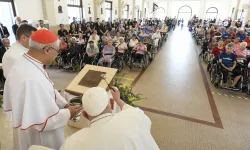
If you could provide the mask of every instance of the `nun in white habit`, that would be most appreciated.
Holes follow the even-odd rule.
[[[159,149],[157,145],[150,132],[151,126],[151,122],[149,118],[145,115],[143,111],[138,108],[131,107],[123,102],[120,98],[120,93],[116,88],[115,91],[111,91],[113,99],[109,99],[109,97],[104,88],[95,87],[88,90],[84,95],[82,99],[82,102],[84,110],[83,114],[90,122],[90,126],[79,131],[74,134],[68,138],[64,144],[60,149],[61,150],[120,150],[157,150]],[[116,114],[112,114],[112,110],[114,105],[114,100],[122,111]]]

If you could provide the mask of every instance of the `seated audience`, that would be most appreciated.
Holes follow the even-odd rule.
[[[60,37],[60,48],[59,48],[61,52],[63,51],[67,51],[68,49],[68,44],[66,43],[66,39],[64,37]]]
[[[243,58],[244,59],[248,56],[250,56],[250,54],[249,50],[246,49],[247,45],[247,43],[246,42],[242,42],[241,44],[240,42],[240,48],[238,49],[236,49],[235,53],[237,56],[237,58]]]
[[[243,30],[241,30],[238,32],[240,33],[235,36],[240,39],[240,42],[244,41],[246,38],[246,36]]]
[[[99,39],[100,41],[100,37],[97,35],[97,31],[95,29],[89,39],[89,41],[94,41],[94,42],[97,46]]]
[[[113,44],[111,39],[110,41],[109,39],[108,44],[109,45],[105,45],[102,51],[102,55],[103,57],[99,60],[98,64],[102,66],[103,66],[104,63],[107,63],[107,66],[110,67],[111,67],[111,64],[114,59],[113,55],[114,56],[116,51],[114,46],[111,44]]]
[[[77,42],[80,46],[81,45],[85,44],[85,40],[83,38],[83,34],[81,33],[79,33],[79,39],[78,37]]]
[[[140,40],[139,42],[133,49],[134,52],[135,50],[135,55],[134,56],[136,61],[140,62],[141,64],[142,62],[142,60],[145,52],[147,52],[147,48],[145,44],[143,44]]]
[[[234,44],[234,49],[235,51],[240,49],[241,45],[240,47],[240,38],[237,38],[233,40]],[[234,52],[234,51],[233,50],[233,52]]]
[[[81,48],[79,44],[77,43],[77,39],[74,37],[72,37],[71,40],[71,42],[69,46],[68,55],[68,62],[71,62],[71,59],[77,55],[81,50]],[[73,23],[72,26],[74,25]]]
[[[216,46],[213,48],[211,53],[213,54],[215,58],[213,60],[213,64],[214,64],[219,60],[218,57],[221,53],[225,52],[225,49],[223,41],[222,40],[218,42],[218,46]]]
[[[227,80],[228,74],[228,72],[232,72],[233,73],[234,81],[230,87],[229,88],[235,90],[237,90],[236,84],[237,84],[241,77],[241,73],[240,69],[237,68],[236,55],[234,54],[233,53],[235,46],[234,48],[234,44],[230,43],[226,45],[226,52],[221,53],[219,57],[219,61],[222,67],[221,66],[221,71],[223,75],[223,86],[224,88],[228,88],[229,87],[226,87]]]
[[[131,38],[129,43],[129,47],[134,48],[138,43],[137,37],[134,33],[132,37],[133,38]]]
[[[124,42],[124,38],[122,37],[120,37],[120,43],[119,41],[120,44],[118,46],[118,53],[120,54],[124,54],[124,52],[128,49],[127,45],[128,44]]]
[[[93,41],[89,41],[86,49],[86,52],[88,56],[85,61],[86,64],[90,64],[94,61],[94,57],[99,53],[99,49],[97,45],[93,43],[95,42]]]
[[[110,32],[111,37],[115,37],[117,33],[115,29],[116,28],[112,28],[112,30]]]

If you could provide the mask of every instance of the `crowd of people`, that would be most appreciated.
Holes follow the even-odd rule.
[[[136,66],[142,67],[145,61],[144,58],[145,53],[149,52],[151,58],[157,50],[162,44],[163,40],[167,38],[167,32],[172,29],[175,28],[176,20],[174,19],[167,18],[163,21],[156,19],[143,20],[136,21],[136,19],[132,20],[129,19],[109,21],[105,22],[104,20],[100,21],[98,17],[94,23],[91,17],[88,19],[88,23],[84,18],[81,22],[77,22],[73,17],[73,21],[70,25],[69,32],[65,29],[63,24],[60,24],[60,30],[58,30],[58,35],[60,39],[64,45],[61,45],[62,53],[60,56],[63,63],[59,62],[59,65],[63,65],[65,69],[72,68],[73,65],[79,65],[80,62],[84,62],[80,66],[82,67],[86,64],[93,64],[103,66],[112,67],[112,64],[118,68],[122,67],[114,63],[116,54],[120,56],[122,60],[133,61],[137,62]],[[124,62],[128,64],[133,62]],[[130,58],[123,58],[125,57],[132,57]],[[132,67],[131,65],[128,66]]]
[[[110,22],[96,20],[96,22],[92,22],[91,17],[87,23],[84,19],[80,22],[73,21],[70,25],[70,31],[65,30],[61,23],[57,36],[44,26],[44,20],[40,20],[38,29],[30,25],[27,21],[17,17],[16,22],[13,26],[13,32],[16,37],[16,42],[10,46],[7,32],[2,32],[7,29],[1,25],[1,54],[2,68],[1,68],[4,87],[4,99],[3,108],[6,113],[10,112],[12,116],[14,135],[19,137],[14,139],[14,149],[26,150],[36,148],[35,145],[43,146],[54,149],[66,150],[75,149],[108,149],[112,150],[121,149],[143,149],[158,150],[158,147],[150,132],[151,125],[151,121],[139,108],[135,108],[124,103],[120,98],[120,93],[114,86],[111,90],[111,99],[105,89],[94,87],[89,89],[82,98],[82,105],[84,109],[80,106],[70,106],[67,102],[54,87],[54,84],[47,71],[46,67],[54,62],[59,57],[64,58],[66,63],[72,62],[72,60],[80,51],[85,50],[87,55],[86,63],[91,62],[96,55],[100,54],[97,64],[102,65],[106,62],[108,67],[113,60],[115,55],[122,55],[128,51],[134,51],[133,57],[140,62],[145,53],[154,46],[162,44],[162,38],[167,35],[168,31],[174,28],[175,19],[167,19],[163,21],[150,19],[143,22],[134,20],[122,20]],[[70,119],[75,117],[80,111],[90,123],[90,126],[81,130],[70,137],[65,142],[64,133],[64,128]],[[114,108],[114,101],[120,107],[121,112],[116,114],[112,113]]]
[[[242,28],[242,21],[238,20],[233,24],[232,19],[224,20],[222,24],[217,25],[212,23],[208,25],[202,23],[202,20],[198,21],[197,17],[194,17],[191,21],[189,28],[193,32],[193,36],[195,37],[197,44],[202,44],[201,48],[202,50],[200,54],[205,59],[211,55],[212,53],[213,57],[208,63],[208,70],[210,74],[212,83],[217,87],[218,86],[225,89],[235,90],[236,91],[240,90],[244,91],[244,86],[247,87],[249,83],[247,75],[244,72],[246,67],[249,62],[250,50],[249,52],[250,44],[250,21]],[[228,83],[229,75],[233,79],[232,83]],[[249,89],[246,91],[249,92]]]

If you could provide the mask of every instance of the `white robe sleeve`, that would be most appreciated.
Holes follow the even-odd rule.
[[[152,124],[150,120],[147,115],[143,114],[145,113],[139,108],[136,108],[131,106],[127,104],[125,104],[122,109],[122,111],[129,109],[131,109],[131,113],[133,109],[134,113],[133,111],[133,117],[135,117],[139,120],[136,120],[142,124],[142,126],[145,126],[149,129],[151,129],[151,124]]]
[[[49,131],[61,128],[67,125],[68,121],[70,118],[70,113],[69,109],[60,109],[58,113],[50,118],[43,124],[39,125],[35,125],[34,128],[39,131]]]
[[[57,90],[55,90],[56,98],[56,103],[60,109],[63,109],[64,108],[67,103],[68,105],[68,103],[61,95]]]

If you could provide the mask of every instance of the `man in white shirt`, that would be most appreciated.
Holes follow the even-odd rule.
[[[126,104],[120,98],[120,93],[115,87],[113,92],[111,91],[113,99],[109,99],[108,94],[104,88],[95,87],[90,89],[83,95],[82,102],[84,110],[83,114],[90,122],[90,127],[82,129],[66,139],[66,141],[60,150],[125,150],[159,150],[157,145],[150,132],[151,126],[151,122],[149,118],[145,115],[143,111],[138,108],[135,108]],[[114,114],[111,112],[114,107],[114,100],[121,109],[121,112]]]
[[[29,25],[24,24],[20,26],[17,31],[17,39],[16,43],[14,43],[11,47],[4,55],[2,60],[3,66],[4,76],[6,79],[8,75],[12,67],[12,66],[18,58],[19,59],[24,53],[28,52],[29,45],[29,41],[30,37],[35,30],[36,32],[36,28],[33,27]]]
[[[45,28],[44,21],[42,20],[37,21],[39,22],[39,28],[38,26],[37,30],[47,30],[49,29]]]
[[[30,46],[29,51],[22,56],[16,62],[13,66],[5,83],[4,90],[4,102],[3,107],[5,112],[12,111],[12,115],[13,127],[17,129],[18,131],[20,150],[27,150],[30,146],[35,145],[47,146],[47,147],[58,150],[64,142],[64,129],[69,119],[75,116],[82,108],[78,106],[69,106],[65,100],[54,87],[54,83],[50,78],[46,69],[44,66],[51,64],[57,56],[59,52],[59,40],[55,34],[48,30],[38,30],[30,37]]]

